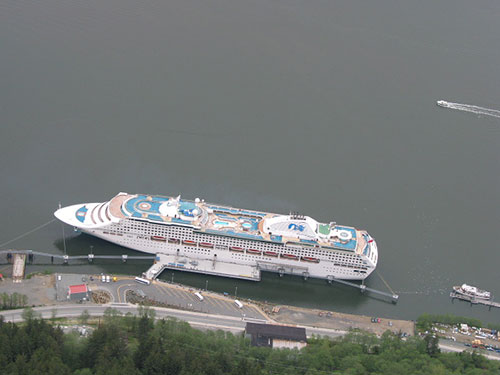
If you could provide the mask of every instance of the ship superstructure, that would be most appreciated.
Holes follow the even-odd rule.
[[[245,264],[263,270],[326,279],[335,278],[357,280],[365,279],[376,267],[378,258],[377,246],[374,240],[366,231],[334,223],[320,223],[310,217],[296,214],[282,215],[207,203],[197,198],[193,201],[185,200],[180,197],[120,193],[108,202],[79,204],[61,208],[55,212],[55,216],[62,221],[84,232],[120,245],[139,251],[187,259],[223,263],[228,267]]]

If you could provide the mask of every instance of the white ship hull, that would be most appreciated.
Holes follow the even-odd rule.
[[[111,207],[114,201],[71,206],[56,211],[56,217],[86,233],[125,247],[146,253],[172,255],[193,260],[207,260],[224,263],[228,265],[248,265],[262,270],[315,278],[328,279],[362,280],[369,276],[376,266],[378,253],[376,244],[366,232],[356,232],[360,238],[362,234],[367,239],[363,243],[363,251],[356,250],[352,251],[338,250],[320,244],[308,243],[255,240],[251,238],[239,237],[239,233],[230,235],[210,232],[202,228],[190,225],[169,223],[125,217],[117,217],[116,208]],[[93,216],[88,218],[87,211]]]
[[[253,266],[261,262],[273,263],[277,265],[276,269],[280,269],[280,265],[287,265],[282,273],[303,276],[306,271],[308,277],[324,279],[335,278],[347,280],[362,280],[369,276],[374,269],[362,266],[361,259],[352,259],[353,268],[335,265],[333,261],[322,260],[318,263],[311,263],[298,260],[290,260],[278,257],[252,254],[247,252],[239,252],[226,249],[210,249],[202,248],[198,245],[169,244],[167,236],[163,236],[167,241],[152,240],[150,235],[143,232],[118,235],[120,231],[119,227],[112,226],[100,229],[79,229],[83,232],[125,247],[142,252],[154,254],[161,253],[169,255],[176,255],[181,258],[213,260],[215,256],[218,262],[245,264]],[[229,242],[243,248],[245,247],[263,251],[283,252],[283,246],[256,243],[256,241],[222,238],[221,243]],[[201,239],[197,243],[207,240],[203,234],[187,234],[185,238],[194,239]],[[304,249],[292,248],[286,248],[287,254],[300,256]],[[311,257],[321,257],[321,249],[313,250],[307,249],[307,254]],[[177,231],[175,227],[167,231],[174,237]],[[290,273],[290,267],[296,270]],[[337,258],[342,259],[340,253]],[[164,233],[156,230],[155,233]],[[118,234],[109,234],[110,231]]]

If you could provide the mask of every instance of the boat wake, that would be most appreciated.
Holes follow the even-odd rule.
[[[500,118],[500,110],[491,109],[477,106],[473,105],[464,104],[448,102],[441,100],[437,101],[437,105],[444,108],[454,109],[462,111],[474,113],[480,115],[484,115],[493,117]]]

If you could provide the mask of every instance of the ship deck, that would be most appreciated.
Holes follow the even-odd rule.
[[[206,203],[198,200],[194,201],[180,200],[180,197],[174,198],[140,194],[136,195],[120,194],[110,201],[110,211],[116,217],[122,218],[127,217],[161,223],[173,223],[193,227],[203,232],[218,235],[232,236],[240,238],[280,243],[290,243],[302,246],[319,246],[353,252],[365,248],[367,241],[363,234],[352,227],[336,225],[334,229],[341,231],[346,231],[350,233],[350,239],[346,241],[314,241],[292,236],[274,235],[265,232],[263,227],[265,219],[276,217],[280,215],[252,210],[242,209]],[[323,234],[329,229],[327,224],[318,223],[318,231]],[[176,204],[175,212],[170,210],[167,215],[164,207],[169,205],[168,201]]]

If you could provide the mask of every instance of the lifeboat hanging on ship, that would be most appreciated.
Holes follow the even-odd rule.
[[[204,242],[200,242],[199,245],[200,247],[207,248],[212,248],[215,246],[211,243]]]
[[[166,241],[166,238],[162,236],[154,235],[150,237],[152,238],[151,239],[155,241],[159,241],[164,242]]]
[[[278,253],[271,251],[264,251],[264,255],[272,257],[278,257]]]
[[[247,253],[259,255],[260,255],[263,253],[259,250],[255,249],[247,249]]]
[[[290,254],[281,254],[281,257],[284,258],[294,260],[298,260],[299,258],[298,256]]]
[[[309,257],[302,256],[304,257],[301,257],[301,260],[307,262],[315,263],[319,263],[321,261],[317,258]]]
[[[185,245],[192,246],[196,246],[197,243],[195,241],[189,240],[184,240],[181,242]]]
[[[229,250],[231,251],[240,252],[244,252],[244,249],[240,247],[236,246],[230,246]]]
[[[168,243],[178,244],[180,241],[179,239],[173,238],[169,238],[168,241]]]

